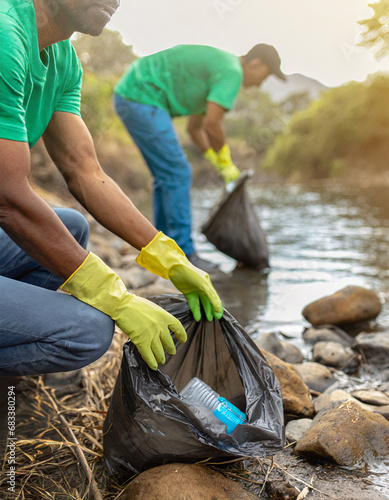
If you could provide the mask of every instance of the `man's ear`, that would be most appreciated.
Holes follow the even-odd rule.
[[[246,65],[252,68],[256,69],[263,65],[264,64],[260,58],[253,58],[255,59],[251,59]]]

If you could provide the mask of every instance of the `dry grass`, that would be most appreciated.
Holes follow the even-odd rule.
[[[125,485],[117,485],[105,477],[103,461],[102,428],[120,365],[123,339],[119,333],[115,338],[110,350],[98,361],[83,369],[83,388],[76,393],[57,398],[53,389],[45,386],[42,377],[29,377],[24,379],[24,385],[28,384],[28,388],[17,394],[17,410],[16,493],[8,492],[7,475],[9,468],[6,455],[3,461],[0,473],[0,499],[50,500],[79,500],[89,498],[99,500],[115,500],[122,491]]]

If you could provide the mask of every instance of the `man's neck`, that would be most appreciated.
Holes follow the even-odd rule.
[[[59,15],[58,14],[58,6],[53,4],[53,2],[48,2],[45,0],[33,0],[37,22],[37,28],[39,47],[40,52],[47,47],[62,40],[68,39],[74,33],[70,28],[66,26],[66,23],[60,24],[58,22]]]

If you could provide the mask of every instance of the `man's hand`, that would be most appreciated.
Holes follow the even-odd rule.
[[[192,265],[188,260],[183,252],[174,240],[159,232],[155,238],[145,247],[141,251],[136,260],[138,264],[152,272],[166,279],[170,279],[177,289],[183,293],[188,301],[189,306],[196,321],[200,321],[201,317],[201,311],[200,304],[202,304],[207,320],[212,321],[214,317],[220,319],[224,313],[220,299],[212,284],[208,274]]]
[[[129,293],[121,279],[94,254],[90,253],[83,263],[61,287],[75,297],[108,315],[115,321],[117,325],[130,339],[134,343],[145,362],[154,370],[158,369],[158,364],[163,364],[165,360],[164,349],[173,356],[176,351],[170,332],[172,331],[180,342],[184,343],[187,337],[183,326],[176,318],[154,303],[145,299]]]
[[[230,150],[228,145],[224,144],[222,148],[216,153],[211,147],[204,153],[204,158],[208,160],[221,174],[226,185],[227,184],[235,180],[240,176],[240,171],[234,164],[231,158]]]

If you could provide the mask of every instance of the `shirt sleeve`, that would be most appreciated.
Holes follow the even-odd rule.
[[[81,64],[77,56],[74,48],[69,41],[70,51],[70,65],[68,74],[69,74],[64,90],[58,102],[55,107],[55,111],[62,111],[72,113],[81,116],[81,99],[82,77],[83,73]]]
[[[24,142],[28,142],[28,135],[25,120],[24,97],[24,89],[28,66],[28,46],[25,33],[12,17],[2,13],[0,25],[0,138]]]
[[[236,67],[232,67],[217,69],[211,74],[210,85],[210,90],[207,98],[207,102],[213,102],[227,110],[231,109],[235,103],[242,81],[242,71]]]

